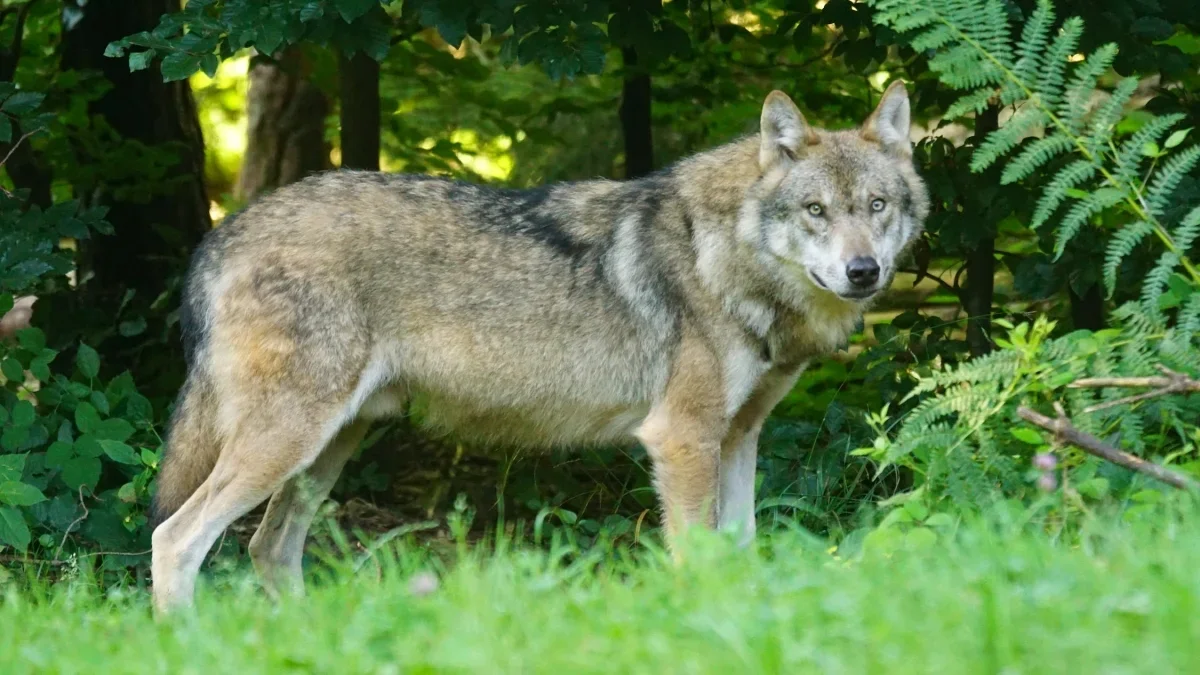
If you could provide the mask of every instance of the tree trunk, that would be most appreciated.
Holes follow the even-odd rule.
[[[1104,298],[1100,284],[1094,284],[1082,295],[1077,294],[1069,285],[1068,290],[1073,325],[1074,329],[1085,329],[1095,331],[1101,330],[1105,327]]]
[[[310,82],[311,68],[300,48],[288,48],[272,59],[255,57],[249,74],[247,146],[237,184],[236,195],[240,200],[248,201],[263,193],[299,180],[310,173],[329,168],[328,148],[324,135],[324,125],[330,104],[323,92]]]
[[[972,356],[979,356],[991,352],[990,329],[990,318],[994,289],[995,265],[995,232],[978,242],[976,247],[966,253],[966,287],[963,291],[962,302],[968,315],[967,330],[967,342]],[[991,106],[976,118],[974,143],[977,148],[987,135],[998,128],[999,107]],[[982,224],[990,229],[993,224]]]
[[[91,103],[89,113],[102,119],[123,138],[154,146],[168,145],[179,159],[162,180],[175,182],[170,194],[159,194],[147,200],[118,196],[102,177],[87,200],[110,207],[107,219],[115,229],[114,236],[102,236],[89,243],[87,252],[95,277],[89,284],[93,298],[119,299],[127,289],[135,290],[147,303],[161,292],[168,275],[179,272],[188,253],[212,226],[204,180],[204,145],[195,105],[188,81],[164,83],[158,67],[131,73],[126,60],[103,56],[109,42],[155,27],[162,15],[180,10],[180,0],[92,0],[79,8],[83,17],[68,30],[64,27],[61,62],[64,69],[98,69],[113,86],[103,97]]]
[[[341,149],[341,166],[345,168],[379,171],[381,121],[379,81],[380,77],[380,68],[378,63],[362,52],[350,57],[339,53]]]
[[[621,103],[619,113],[624,137],[625,159],[625,178],[634,178],[648,174],[653,170],[653,151],[651,117],[651,83],[649,73],[638,68],[637,56],[634,48],[628,47],[622,49],[625,71]]]

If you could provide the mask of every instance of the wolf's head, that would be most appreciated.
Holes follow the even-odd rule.
[[[789,96],[775,90],[765,99],[761,119],[759,163],[762,175],[744,207],[739,227],[743,240],[753,241],[760,263],[786,298],[799,302],[818,293],[831,293],[848,302],[867,300],[889,286],[903,252],[918,236],[929,207],[926,188],[913,168],[908,95],[901,82],[888,88],[875,110],[858,130],[828,131],[811,128]]]

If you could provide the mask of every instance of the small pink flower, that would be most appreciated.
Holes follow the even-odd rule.
[[[1044,473],[1038,478],[1037,485],[1039,489],[1045,492],[1053,492],[1057,487],[1057,481],[1055,475],[1052,473]]]
[[[420,572],[413,576],[408,583],[408,589],[410,593],[415,596],[426,596],[436,591],[439,586],[439,580],[434,574],[427,572]]]
[[[1038,469],[1044,471],[1053,471],[1057,465],[1057,457],[1052,453],[1046,452],[1048,453],[1038,453],[1033,459],[1033,465]]]

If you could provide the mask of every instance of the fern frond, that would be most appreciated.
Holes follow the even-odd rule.
[[[1178,313],[1176,329],[1183,337],[1186,342],[1190,343],[1194,341],[1200,342],[1200,291],[1188,297]]]
[[[1150,212],[1157,216],[1162,216],[1171,195],[1182,178],[1195,167],[1200,158],[1200,144],[1188,148],[1168,158],[1160,170],[1156,172],[1155,177],[1145,196],[1146,204]]]
[[[1148,121],[1126,141],[1122,143],[1115,159],[1117,170],[1113,177],[1119,185],[1130,185],[1138,176],[1139,169],[1144,159],[1143,148],[1148,142],[1156,142],[1172,127],[1186,117],[1182,114],[1171,114],[1160,117],[1156,117]]]
[[[1071,17],[1064,22],[1057,36],[1052,42],[1042,62],[1041,76],[1036,85],[1036,92],[1045,106],[1050,109],[1056,108],[1065,88],[1065,71],[1069,57],[1076,52],[1083,28],[1083,21],[1077,17]]]
[[[1158,298],[1163,294],[1171,274],[1180,261],[1180,257],[1178,253],[1170,251],[1164,251],[1144,280],[1141,295],[1141,299],[1146,312],[1158,312]]]
[[[1124,192],[1115,188],[1105,187],[1089,193],[1087,197],[1078,201],[1068,212],[1059,225],[1055,245],[1055,260],[1059,259],[1065,251],[1066,244],[1077,234],[1088,219],[1106,209],[1123,201],[1126,196]]]
[[[1017,157],[1008,162],[1001,177],[1001,184],[1009,184],[1017,182],[1026,178],[1039,168],[1056,156],[1073,148],[1074,144],[1070,137],[1060,133],[1052,133],[1027,145]]]
[[[1039,0],[1037,6],[1023,28],[1017,50],[1018,57],[1013,69],[1014,76],[1018,80],[1032,85],[1036,83],[1042,60],[1042,54],[1046,53],[1051,29],[1055,17],[1052,3],[1048,0]],[[1013,101],[1005,101],[1006,104]]]
[[[1044,190],[1043,194],[1035,208],[1030,225],[1031,229],[1036,229],[1046,222],[1058,207],[1067,197],[1067,192],[1084,182],[1091,179],[1099,169],[1093,161],[1083,159],[1079,159],[1064,167],[1058,172]]]
[[[1128,77],[1121,80],[1105,102],[1093,112],[1085,145],[1093,152],[1100,152],[1108,143],[1116,123],[1120,120],[1126,105],[1130,100],[1138,85],[1138,80],[1133,77]]]
[[[1189,251],[1200,235],[1200,207],[1196,207],[1183,217],[1179,225],[1172,234],[1172,237],[1178,250],[1184,252]]]
[[[1115,289],[1117,271],[1123,259],[1132,252],[1142,240],[1154,231],[1154,224],[1144,220],[1140,220],[1124,227],[1117,231],[1107,246],[1103,274],[1104,283],[1107,297],[1111,297]]]
[[[1112,42],[1100,47],[1092,54],[1075,70],[1062,101],[1058,107],[1057,114],[1068,124],[1071,134],[1079,133],[1083,126],[1084,113],[1086,112],[1090,98],[1095,90],[1100,76],[1107,72],[1117,54],[1117,46]]]
[[[989,134],[972,154],[970,167],[973,172],[982,171],[1013,149],[1035,127],[1046,122],[1047,118],[1045,111],[1035,105],[1025,105],[999,129]]]
[[[982,88],[978,90],[963,96],[950,106],[943,115],[943,119],[950,120],[961,117],[970,112],[981,113],[988,105],[991,99],[996,94],[992,88]]]

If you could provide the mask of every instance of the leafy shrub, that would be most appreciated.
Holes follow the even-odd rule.
[[[139,393],[129,372],[103,379],[98,352],[84,343],[74,348],[74,359],[65,363],[60,351],[48,346],[47,336],[36,326],[19,330],[12,340],[0,340],[0,546],[57,559],[85,550],[123,553],[146,548],[145,509],[160,455],[152,405]],[[65,275],[75,267],[71,249],[63,241],[88,239],[94,233],[111,233],[103,208],[81,209],[77,201],[61,201],[44,210],[27,203],[27,192],[3,190],[0,194],[0,316],[12,308],[16,295],[67,287]],[[9,83],[0,83],[0,139],[9,140],[13,126],[21,129],[23,139],[44,129],[45,118],[33,115],[41,95],[17,90]],[[115,569],[136,561],[136,556],[105,556],[104,565]]]
[[[1139,288],[1113,315],[1115,328],[1055,335],[1055,323],[1042,316],[1031,322],[997,321],[1009,334],[995,341],[1000,350],[960,365],[907,370],[904,375],[916,383],[904,401],[909,405],[895,430],[886,410],[871,417],[878,434],[873,446],[856,451],[886,465],[900,464],[914,471],[916,490],[896,502],[917,500],[943,509],[966,508],[1006,495],[1033,500],[1031,457],[1049,449],[1063,453],[1064,514],[1112,494],[1153,500],[1140,479],[1045,437],[1016,417],[1019,404],[1045,409],[1059,403],[1074,426],[1142,455],[1170,459],[1195,472],[1200,458],[1200,402],[1172,394],[1131,401],[1121,388],[1080,389],[1070,386],[1086,377],[1159,375],[1161,366],[1195,377],[1200,368],[1200,276],[1192,257],[1200,232],[1200,209],[1171,208],[1177,185],[1200,162],[1200,147],[1181,148],[1188,130],[1170,131],[1181,117],[1142,115],[1143,125],[1127,135],[1121,122],[1137,82],[1132,77],[1119,81],[1107,99],[1093,110],[1085,105],[1117,55],[1116,45],[1103,45],[1072,66],[1083,27],[1078,17],[1065,20],[1051,39],[1054,16],[1050,1],[1041,1],[1015,40],[1004,3],[991,0],[873,0],[878,22],[899,32],[917,51],[934,51],[929,67],[943,83],[966,93],[945,113],[947,118],[977,112],[996,102],[1014,107],[1012,118],[978,145],[970,164],[976,173],[1007,157],[1001,179],[1005,183],[1035,182],[1038,173],[1050,169],[1030,224],[1034,228],[1055,224],[1054,255],[1060,256],[1088,229],[1105,240],[1104,283],[1111,297],[1120,281]],[[1133,251],[1149,246],[1159,247],[1152,266],[1137,278],[1124,266]],[[891,521],[912,520],[902,510]]]

